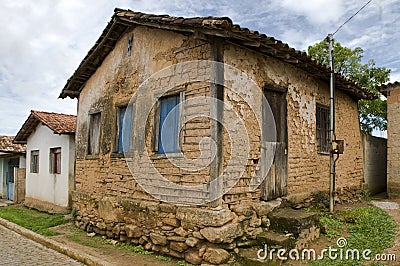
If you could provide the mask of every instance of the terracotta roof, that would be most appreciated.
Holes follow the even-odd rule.
[[[18,153],[25,152],[26,150],[26,146],[24,145],[18,144],[14,144],[13,142],[14,136],[0,136],[0,152],[11,153]]]
[[[115,46],[120,37],[130,28],[136,25],[140,25],[179,32],[183,32],[191,34],[202,34],[220,37],[234,44],[246,47],[271,57],[281,60],[304,70],[313,76],[328,82],[330,77],[330,69],[324,65],[319,63],[305,53],[291,48],[287,44],[261,33],[244,28],[232,23],[231,19],[227,17],[196,17],[192,18],[174,17],[166,15],[156,15],[137,12],[117,8],[114,11],[114,15],[93,47],[92,47],[75,72],[68,80],[59,97],[62,98],[69,97],[73,98],[77,97],[87,81],[101,64],[108,54]],[[336,73],[336,88],[347,92],[354,97],[358,99],[375,99],[377,95],[358,85],[353,81],[344,77]]]
[[[394,81],[396,82],[384,84],[378,87],[377,86],[377,90],[381,92],[381,93],[387,97],[387,92],[396,87],[399,87],[400,89],[400,82],[398,81]]]
[[[43,124],[50,128],[55,134],[74,134],[76,130],[76,115],[70,115],[66,114],[45,112],[32,110],[30,115],[21,128],[14,139],[14,143],[25,143],[30,135],[36,128],[39,123]]]

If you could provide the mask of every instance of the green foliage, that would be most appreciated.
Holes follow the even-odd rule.
[[[156,257],[159,261],[163,261],[170,262],[174,260],[170,257],[163,256],[161,255],[157,255]]]
[[[390,216],[384,211],[378,208],[372,207],[358,207],[342,213],[343,223],[347,223],[349,236],[346,237],[347,245],[343,247],[344,251],[351,249],[357,249],[360,253],[369,248],[372,252],[370,256],[372,258],[377,254],[382,254],[386,248],[393,246],[396,232],[396,224],[391,216]],[[350,266],[355,265],[364,265],[362,261],[354,260],[330,260],[327,256],[322,260],[314,261],[309,264],[314,265],[323,266],[338,265]],[[383,264],[376,263],[370,265],[381,265]],[[333,248],[338,248],[338,246],[334,244]]]
[[[373,252],[373,254],[382,253],[386,247],[394,246],[394,238],[396,231],[396,224],[391,216],[390,216],[383,210],[373,207],[375,208],[355,208],[345,213],[347,220],[355,222],[349,227],[348,231],[350,232],[351,236],[348,240],[349,245],[353,245],[362,250],[370,248]]]
[[[69,222],[65,219],[63,214],[51,214],[45,213],[30,209],[20,206],[9,206],[5,207],[0,207],[0,217],[44,236],[51,236],[58,235],[58,233],[51,230],[48,228],[63,224]]]
[[[326,228],[326,236],[330,239],[335,239],[339,237],[343,234],[343,231],[344,223],[334,217],[333,217],[324,216],[320,217],[320,224]]]
[[[119,247],[124,248],[126,250],[136,253],[144,255],[149,255],[154,254],[152,253],[154,252],[145,250],[143,246],[139,245],[136,246],[125,243],[117,243],[116,246]]]
[[[69,240],[82,245],[94,248],[101,248],[104,243],[100,237],[93,237],[89,238],[86,234],[87,233],[83,231],[81,232],[76,232],[72,235],[68,235],[65,237]]]
[[[357,82],[360,86],[364,87],[378,95],[381,95],[376,89],[376,87],[388,81],[389,81],[390,69],[382,67],[377,67],[373,59],[369,60],[365,65],[362,62],[364,50],[359,47],[352,49],[343,46],[338,42],[334,42],[333,48],[334,52],[334,67],[336,72]],[[371,134],[374,129],[382,130],[386,130],[387,122],[387,101],[379,98],[375,100],[359,100],[359,106],[360,126],[362,133]],[[328,48],[328,44],[325,40],[308,47],[308,54],[319,62],[328,66],[329,65]]]

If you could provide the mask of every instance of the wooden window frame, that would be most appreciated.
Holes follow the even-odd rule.
[[[317,104],[316,107],[316,129],[317,145],[317,149],[319,154],[329,154],[330,152],[329,132],[330,128],[329,119],[329,107],[321,104]]]
[[[30,173],[39,173],[39,150],[31,150],[30,155]]]
[[[182,103],[187,99],[185,93],[184,88],[178,88],[180,89],[173,90],[165,94],[159,95],[155,95],[158,99],[154,107],[153,123],[152,138],[152,150],[156,156],[162,156],[166,154],[180,154],[179,150],[181,150],[182,145],[182,141],[184,138],[182,133],[180,129],[181,129],[183,123],[184,111],[184,107]],[[160,154],[158,152],[159,147],[158,146],[159,139],[160,121],[160,115],[161,99],[169,97],[179,95],[179,100],[178,129],[178,152],[168,152]]]
[[[92,156],[99,156],[101,149],[100,145],[101,141],[101,128],[102,116],[102,112],[97,110],[89,113],[88,130],[87,149],[87,155]],[[99,121],[99,126],[98,124],[99,129],[98,144],[98,151],[96,151],[96,153],[93,151],[92,151],[94,147],[91,147],[91,131],[93,127],[93,126],[94,117],[96,116],[98,115],[100,116]]]
[[[120,133],[121,117],[121,110],[125,108],[125,112],[130,109],[128,104],[118,104],[120,105],[116,105],[116,114],[115,133],[116,131],[115,136],[113,152],[115,155],[120,154],[118,155],[125,153],[122,151],[120,151],[120,145],[119,147],[120,141],[120,137],[121,131]],[[133,113],[132,113],[131,130],[130,141],[129,145],[130,149],[128,152],[131,152],[133,140],[133,118],[134,120]],[[133,104],[131,108],[132,108],[132,112],[134,111],[135,105]]]
[[[50,148],[50,158],[49,163],[50,169],[49,169],[51,174],[61,174],[61,163],[62,165],[61,156],[61,147],[57,147],[53,148]]]

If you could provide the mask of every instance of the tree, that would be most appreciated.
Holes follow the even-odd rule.
[[[360,128],[363,133],[370,135],[374,129],[383,131],[386,130],[387,124],[387,104],[386,100],[383,100],[380,93],[375,88],[388,81],[389,81],[390,69],[383,67],[377,67],[373,59],[369,60],[366,64],[362,63],[363,54],[364,52],[362,48],[358,47],[351,49],[343,46],[338,42],[334,42],[333,46],[334,54],[334,62],[335,72],[336,72],[355,81],[361,86],[373,92],[378,95],[378,99],[372,100],[360,100],[358,104],[359,108]],[[328,66],[329,65],[328,48],[328,44],[325,40],[308,47],[308,54],[319,62]]]

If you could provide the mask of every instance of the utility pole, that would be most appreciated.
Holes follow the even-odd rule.
[[[333,142],[335,138],[335,112],[334,89],[334,71],[333,48],[333,34],[330,34],[326,37],[329,44],[329,64],[331,73],[330,74],[330,112],[329,135],[329,141],[331,149],[330,150],[330,188],[329,195],[330,203],[329,208],[331,213],[335,212],[334,211],[335,181],[335,162],[333,150]]]

